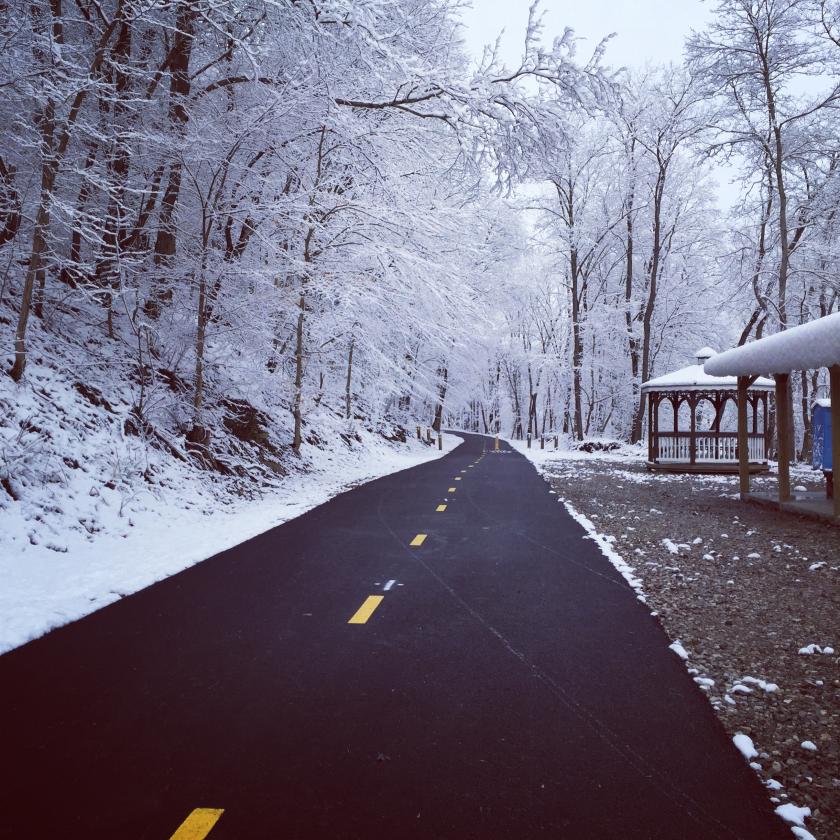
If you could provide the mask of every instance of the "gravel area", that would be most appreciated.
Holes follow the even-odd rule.
[[[541,458],[538,464],[560,497],[591,520],[598,532],[611,538],[615,549],[641,579],[649,607],[657,613],[671,639],[680,642],[688,655],[686,664],[732,737],[741,732],[751,738],[758,753],[751,762],[777,806],[790,802],[812,810],[805,826],[820,840],[840,840],[840,528],[738,502],[737,477],[649,474],[637,456],[587,456],[577,453]],[[791,483],[811,489],[822,486],[812,473],[796,470]],[[774,477],[754,478],[755,489],[775,488]]]

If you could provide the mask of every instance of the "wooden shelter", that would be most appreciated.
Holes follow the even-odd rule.
[[[819,513],[821,506],[808,499],[792,500],[790,481],[790,465],[793,441],[789,383],[791,371],[828,368],[831,393],[832,451],[833,464],[837,464],[840,457],[840,312],[816,320],[729,350],[711,358],[705,363],[704,370],[713,376],[737,376],[738,395],[745,395],[760,374],[771,373],[775,380],[778,441],[778,507],[797,509],[794,503],[798,501],[802,513]],[[749,425],[745,399],[738,403],[738,421],[740,492],[743,499],[750,498],[750,469],[746,454]],[[833,501],[825,504],[826,516],[836,522],[840,522],[840,494],[835,491]]]
[[[738,399],[738,380],[733,376],[712,376],[704,371],[704,364],[716,354],[712,348],[704,347],[696,352],[697,363],[642,383],[642,390],[648,401],[648,469],[674,472],[719,473],[738,473],[740,451],[734,416],[729,429],[726,421],[736,413],[734,409]],[[744,449],[750,471],[759,472],[768,470],[769,426],[770,397],[775,385],[770,379],[756,378],[746,392],[744,403],[748,410],[750,424]]]

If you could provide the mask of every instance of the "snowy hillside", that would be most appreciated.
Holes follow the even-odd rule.
[[[443,453],[394,427],[373,428],[360,420],[345,420],[323,408],[311,416],[299,458],[279,443],[283,420],[252,409],[246,426],[241,414],[223,413],[216,441],[217,453],[226,452],[225,461],[212,469],[181,447],[176,430],[156,427],[139,434],[131,419],[135,384],[108,382],[109,372],[74,368],[70,359],[48,364],[43,356],[29,364],[26,381],[20,384],[0,376],[0,574],[0,653],[309,510],[352,485],[438,457],[460,442],[447,434]]]

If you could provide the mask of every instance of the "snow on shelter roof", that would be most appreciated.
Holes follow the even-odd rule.
[[[706,371],[712,375],[747,376],[770,373],[788,373],[793,370],[803,370],[840,365],[840,312],[819,319],[726,351],[710,359],[705,365]]]
[[[658,377],[647,381],[640,386],[643,391],[690,390],[735,390],[737,386],[737,378],[733,376],[715,376],[705,372],[703,363],[717,354],[711,347],[705,347],[695,353],[698,363]],[[774,382],[768,379],[758,378],[752,387],[757,390],[767,389],[772,390],[775,386]]]

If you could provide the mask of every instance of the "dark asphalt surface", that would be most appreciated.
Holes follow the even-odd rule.
[[[578,840],[790,838],[757,779],[738,754],[648,610],[572,520],[526,460],[511,450],[479,458],[490,439],[467,435],[465,443],[443,459],[366,484],[292,521],[0,658],[0,838],[168,839],[194,807],[225,809],[209,840],[488,838]],[[367,625],[347,624],[367,595],[385,595]],[[429,534],[421,548],[408,546],[417,533]],[[389,578],[400,584],[382,593]],[[446,512],[434,511],[448,497]]]

